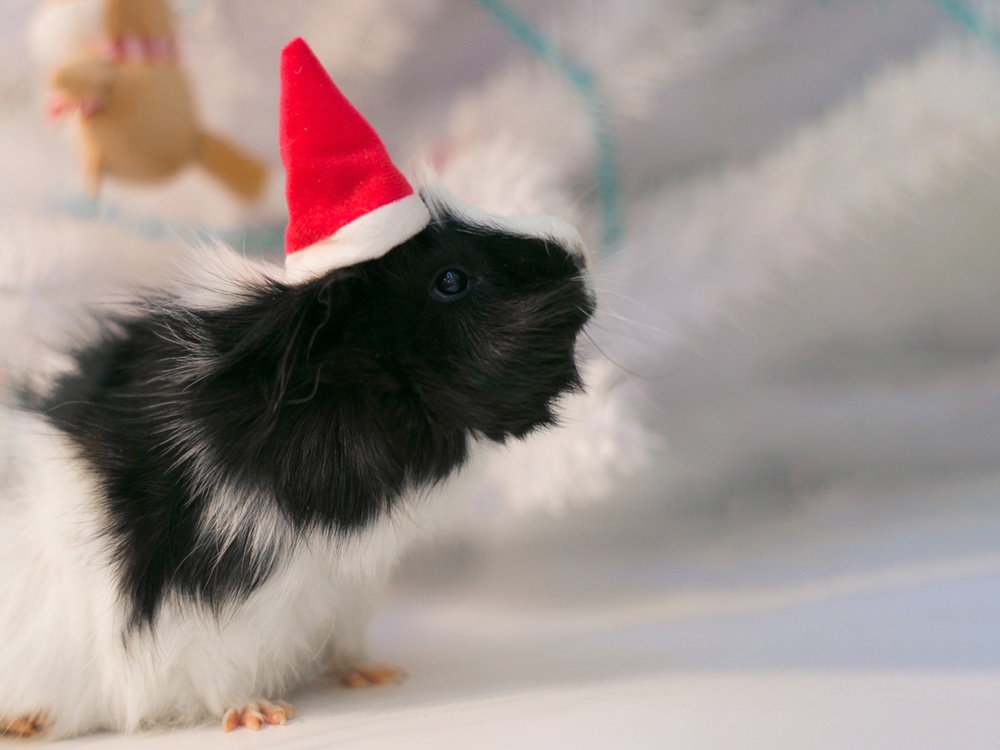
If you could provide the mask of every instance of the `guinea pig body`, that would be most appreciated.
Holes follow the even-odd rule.
[[[101,335],[73,354],[74,366],[3,414],[0,480],[0,726],[44,725],[53,736],[198,721],[283,695],[319,672],[365,666],[364,631],[378,596],[400,555],[415,539],[437,528],[473,477],[466,467],[478,444],[516,439],[553,422],[557,398],[579,386],[575,340],[595,307],[577,235],[557,222],[503,222],[438,206],[431,225],[383,257],[292,284],[273,271],[227,254],[224,273],[138,302],[132,312],[108,320]]]
[[[399,554],[424,530],[423,525],[456,498],[440,487],[427,496],[398,498],[397,513],[351,533],[313,531],[270,547],[277,560],[274,571],[251,592],[215,606],[173,592],[160,603],[154,622],[136,628],[122,600],[121,577],[105,543],[107,525],[100,488],[65,457],[74,451],[59,432],[19,414],[5,432],[21,445],[21,474],[32,473],[32,495],[13,498],[30,509],[24,515],[12,513],[0,534],[0,566],[19,573],[2,581],[5,638],[0,650],[4,678],[0,678],[5,718],[37,717],[39,727],[55,738],[103,729],[129,731],[156,725],[187,723],[222,717],[228,710],[284,696],[297,685],[322,673],[367,666],[363,634],[381,589]],[[234,504],[246,498],[217,497],[219,512],[230,512],[246,523],[248,533],[261,533],[259,526]],[[41,488],[34,476],[46,477]]]

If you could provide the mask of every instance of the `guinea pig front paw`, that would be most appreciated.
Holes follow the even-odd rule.
[[[289,704],[282,701],[271,702],[264,700],[249,703],[239,708],[233,708],[227,711],[222,718],[222,731],[229,732],[242,725],[252,731],[258,731],[264,724],[277,725],[283,725],[295,717],[295,708]]]
[[[45,723],[40,714],[22,716],[11,720],[0,718],[0,735],[5,735],[25,738],[32,737],[45,729]]]
[[[359,688],[401,683],[406,676],[405,671],[399,667],[387,665],[373,665],[361,667],[342,667],[336,669],[329,675],[348,688]]]

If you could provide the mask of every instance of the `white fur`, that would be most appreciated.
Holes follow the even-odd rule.
[[[391,516],[352,536],[342,537],[316,532],[298,540],[275,574],[246,601],[223,612],[218,619],[190,601],[169,597],[152,631],[128,635],[108,556],[99,492],[67,440],[37,417],[13,409],[0,412],[0,480],[3,490],[0,496],[0,595],[0,705],[4,718],[43,713],[55,738],[103,728],[128,731],[147,726],[219,718],[229,708],[260,698],[278,698],[323,670],[364,665],[363,634],[379,594],[403,550],[428,531],[437,527],[469,477],[461,475],[431,492],[404,498]],[[247,506],[247,512],[209,516],[207,533],[231,533],[241,529],[255,535],[291,539],[292,533],[263,497],[244,506],[250,492],[240,497],[219,497],[216,510],[221,514]]]
[[[175,260],[166,284],[170,291],[178,297],[184,305],[199,310],[216,309],[230,304],[248,289],[265,283],[279,281],[283,278],[283,269],[274,264],[242,257],[221,243],[214,243],[180,251],[173,249]]]

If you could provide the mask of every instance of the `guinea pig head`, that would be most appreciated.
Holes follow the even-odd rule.
[[[417,193],[394,167],[377,135],[337,90],[303,42],[295,40],[283,56],[282,137],[290,215],[285,277],[247,291],[240,302],[207,322],[204,336],[220,356],[194,392],[202,422],[212,426],[216,454],[258,486],[271,486],[291,519],[352,527],[374,517],[405,489],[442,480],[465,461],[471,441],[515,439],[555,421],[555,405],[562,394],[580,387],[575,351],[577,338],[595,307],[580,236],[566,222],[544,217],[498,218],[464,206],[440,191]]]
[[[290,283],[326,289],[327,299],[340,299],[339,309],[328,311],[331,331],[311,338],[312,361],[325,360],[327,372],[343,371],[346,362],[366,363],[373,389],[378,378],[387,378],[418,401],[429,422],[500,441],[553,421],[552,400],[580,384],[574,357],[575,339],[595,306],[584,274],[585,256],[580,236],[567,223],[548,217],[500,218],[464,206],[441,190],[417,194],[395,166],[375,132],[337,88],[303,40],[298,39],[287,45],[282,58],[281,138],[290,220],[286,235],[286,270]]]
[[[581,387],[575,354],[576,338],[595,308],[587,281],[580,241],[571,228],[554,220],[499,221],[435,200],[432,221],[424,230],[379,258],[334,273],[332,278],[318,283],[318,290],[333,284],[341,306],[331,312],[331,335],[317,336],[313,357],[321,348],[331,375],[352,361],[358,367],[353,376],[385,397],[372,407],[386,411],[386,423],[407,413],[419,415],[429,428],[497,441],[521,437],[534,429],[554,422],[553,404],[563,392]]]

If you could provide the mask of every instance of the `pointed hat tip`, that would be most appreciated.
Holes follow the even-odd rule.
[[[281,58],[281,62],[282,76],[285,77],[292,72],[292,66],[300,66],[303,64],[308,64],[314,67],[322,69],[322,66],[315,54],[303,38],[297,37],[287,44],[282,51]]]
[[[284,56],[306,52],[312,54],[312,50],[302,37],[296,37],[285,45],[282,54]]]

